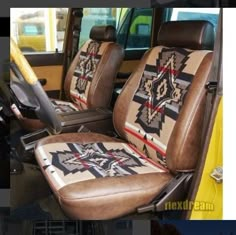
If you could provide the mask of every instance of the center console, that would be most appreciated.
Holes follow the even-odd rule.
[[[73,132],[80,130],[81,130],[82,127],[90,131],[95,132],[106,134],[108,134],[106,135],[113,134],[109,132],[113,132],[112,113],[110,110],[101,108],[96,108],[98,109],[93,109],[76,112],[71,112],[59,114],[59,119],[61,123],[62,129],[62,133]]]

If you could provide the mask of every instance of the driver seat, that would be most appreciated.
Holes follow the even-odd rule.
[[[116,43],[116,29],[110,25],[105,26],[93,26],[90,32],[90,39],[82,46],[72,62],[65,78],[64,89],[66,96],[69,102],[55,99],[51,100],[53,106],[56,112],[57,113],[78,111],[95,108],[106,108],[109,106],[113,90],[114,80],[118,71],[124,56],[124,50],[120,45]],[[21,117],[20,121],[24,129],[32,131],[43,128],[46,125],[39,120],[25,117]]]
[[[136,212],[138,208],[152,202],[166,186],[170,184],[176,175],[194,172],[200,153],[200,139],[203,121],[204,105],[206,98],[205,86],[212,63],[212,51],[214,39],[214,29],[212,24],[207,21],[178,21],[165,23],[161,26],[158,36],[158,46],[150,49],[143,57],[136,71],[131,75],[116,102],[113,115],[113,123],[120,138],[114,138],[95,133],[74,133],[57,135],[44,138],[37,143],[35,150],[36,159],[45,177],[64,211],[71,219],[100,220],[116,218]]]

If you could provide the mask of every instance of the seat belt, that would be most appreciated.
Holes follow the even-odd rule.
[[[83,14],[83,9],[81,8],[73,8],[69,10],[68,14],[67,25],[65,34],[64,47],[64,55],[63,68],[62,79],[61,90],[59,98],[62,100],[66,100],[67,98],[64,92],[64,84],[66,75],[72,61],[78,50],[80,33],[80,29],[81,29],[80,25]]]
[[[213,56],[211,69],[208,76],[208,81],[205,86],[207,93],[204,116],[203,125],[202,131],[201,142],[202,149],[205,148],[206,142],[206,138],[210,121],[215,100],[217,93],[222,93],[222,80],[220,75],[222,72],[222,66],[223,65],[219,66],[221,60],[222,54],[222,12],[220,12],[218,26],[216,36],[216,40],[215,40]],[[211,140],[208,140],[208,146],[210,141]]]
[[[73,27],[73,29],[72,34],[73,32],[72,46],[71,61],[73,61],[73,60],[76,55],[78,51],[79,43],[80,34],[81,30],[81,21],[83,16],[83,12],[82,8],[76,8],[75,10],[74,8],[72,14],[74,18]]]

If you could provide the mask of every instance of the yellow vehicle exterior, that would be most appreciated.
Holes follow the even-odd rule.
[[[53,8],[49,8],[43,13],[47,15],[47,19],[41,15],[39,16],[32,16],[30,15],[24,19],[19,18],[16,23],[17,25],[17,29],[18,33],[17,38],[17,42],[18,46],[22,51],[31,52],[35,51],[40,52],[51,51],[55,51],[56,47],[55,39],[57,36],[57,27],[59,31],[61,24],[65,23],[67,12],[61,12],[61,18],[57,17],[56,13],[54,13]],[[31,35],[26,33],[24,27],[28,25],[35,28],[36,32]],[[47,28],[46,24],[48,24],[48,30]]]
[[[221,98],[218,109],[214,125],[209,147],[205,164],[197,195],[195,199],[196,202],[202,202],[211,203],[215,209],[211,210],[192,210],[190,219],[215,219],[220,220],[223,216],[223,187],[223,183],[218,183],[210,176],[213,170],[218,166],[222,167],[223,159],[223,102],[223,98]]]

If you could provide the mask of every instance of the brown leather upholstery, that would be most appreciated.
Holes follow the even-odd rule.
[[[115,42],[116,40],[116,30],[113,26],[109,25],[105,26],[100,26],[92,27],[92,28],[90,32],[90,39],[98,41],[111,41]]]
[[[142,106],[137,106],[133,100],[141,80],[140,73],[144,68],[148,58],[153,58],[153,55],[157,53],[155,49],[153,49],[143,57],[140,67],[131,77],[117,100],[115,105],[113,119],[115,128],[121,137],[132,143],[140,149],[146,148],[145,149],[147,155],[155,160],[165,164],[168,168],[174,172],[179,171],[192,171],[196,163],[199,151],[199,138],[196,138],[201,130],[202,120],[202,111],[204,107],[204,96],[205,92],[204,85],[205,84],[211,63],[212,53],[205,51],[200,51],[202,55],[199,57],[200,61],[194,65],[196,70],[192,85],[189,89],[188,94],[184,100],[185,104],[178,117],[177,125],[167,116],[161,117],[168,120],[161,122],[162,128],[160,131],[160,135],[154,134],[150,134],[150,139],[153,138],[159,143],[157,148],[159,149],[164,145],[164,149],[160,149],[160,154],[163,156],[156,156],[155,152],[153,152],[152,143],[154,142],[144,144],[145,138],[144,140],[145,133],[139,139],[135,137],[139,131],[146,132],[141,127],[138,131],[130,134],[135,129],[136,122],[137,113]],[[196,58],[201,54],[197,51],[191,55]],[[133,129],[129,129],[129,125],[134,126]],[[178,134],[177,138],[171,137]],[[194,68],[192,64],[189,66]],[[132,115],[132,120],[129,119]]]
[[[198,158],[202,125],[202,114],[205,101],[205,90],[204,86],[210,69],[212,58],[212,52],[207,50],[192,50],[183,46],[184,48],[174,47],[158,46],[149,50],[143,57],[137,70],[131,75],[116,102],[113,115],[114,126],[123,140],[119,140],[92,133],[69,134],[49,137],[39,141],[35,151],[37,160],[45,176],[63,209],[70,218],[77,219],[112,219],[135,212],[138,207],[150,203],[172,179],[179,172],[194,172]],[[204,30],[207,23],[200,27],[196,27],[194,33],[201,36],[198,40],[203,43],[208,30]],[[181,34],[183,29],[180,24],[179,31],[174,27],[168,26],[175,33],[169,32],[172,36]],[[187,46],[189,41],[186,39]]]
[[[114,80],[118,71],[124,56],[124,51],[122,47],[116,43],[116,29],[112,26],[95,26],[91,28],[90,39],[82,46],[72,62],[65,78],[64,89],[68,99],[73,102],[68,102],[56,100],[52,101],[57,113],[62,112],[67,112],[102,107],[107,107],[109,106],[113,90]],[[27,130],[27,123],[35,123],[35,127],[42,127],[42,123],[38,120],[24,119],[25,125]]]
[[[133,212],[133,208],[138,205],[140,206],[152,200],[154,196],[158,194],[163,187],[169,182],[172,177],[165,169],[149,169],[143,165],[137,166],[131,169],[136,171],[140,170],[139,174],[128,175],[125,177],[97,177],[95,181],[93,176],[87,174],[85,175],[74,172],[74,177],[78,179],[78,181],[71,180],[69,177],[61,175],[61,179],[64,179],[67,186],[63,187],[55,183],[55,179],[51,178],[51,172],[55,171],[54,173],[60,174],[52,163],[50,163],[50,156],[47,156],[43,151],[48,145],[49,149],[52,144],[59,145],[62,143],[79,143],[84,145],[86,144],[102,142],[109,143],[116,149],[116,145],[126,144],[123,141],[99,134],[93,133],[88,134],[84,133],[79,134],[71,133],[48,137],[39,142],[36,148],[36,155],[41,157],[38,161],[41,167],[43,167],[45,176],[67,215],[71,218],[76,219],[107,219],[124,215]],[[120,159],[119,167],[123,167],[127,162]],[[87,177],[87,180],[83,181],[83,177]],[[64,162],[68,160],[66,158],[61,161]],[[60,158],[64,158],[61,152]],[[55,152],[53,148],[50,151]],[[143,164],[149,164],[144,161]],[[93,158],[96,159],[96,154]],[[105,204],[107,206],[101,206]],[[45,159],[47,159],[45,164]]]
[[[205,107],[206,95],[206,91],[204,87],[206,83],[211,65],[212,59],[212,53],[209,53],[203,60],[196,74],[185,100],[185,103],[179,115],[178,119],[170,137],[167,148],[167,157],[168,155],[167,162],[168,168],[175,172],[181,172],[194,170],[200,154],[201,144],[200,142],[201,138],[200,138],[203,125],[203,120]]]
[[[167,22],[161,26],[158,36],[158,45],[161,45],[170,47],[174,46],[175,47],[190,48],[188,49],[199,50],[203,49],[206,50],[212,50],[214,46],[214,39],[215,35],[214,28],[211,22],[205,21],[196,21],[175,21]],[[171,34],[168,32],[172,32]]]
[[[85,43],[77,54],[70,67],[66,76],[64,87],[65,92],[68,98],[79,105],[81,109],[104,107],[110,106],[109,105],[113,89],[114,80],[115,78],[124,56],[124,51],[121,46],[115,43],[116,39],[116,29],[112,26],[95,26],[91,28],[90,39]],[[83,87],[81,92],[79,87]],[[80,72],[76,73],[77,69]]]
[[[149,173],[147,174],[139,174],[116,178],[118,177],[108,177],[97,179],[96,181],[92,180],[88,180],[81,183],[75,183],[71,184],[67,187],[64,187],[57,192],[57,196],[61,202],[61,205],[63,209],[70,218],[78,219],[79,218],[93,220],[97,219],[102,220],[119,217],[134,212],[134,208],[144,205],[152,200],[170,180],[171,176],[166,173]]]

